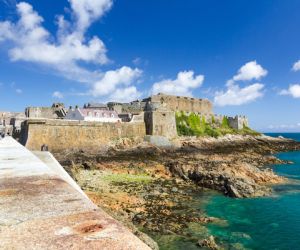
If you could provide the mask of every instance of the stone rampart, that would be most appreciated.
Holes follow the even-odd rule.
[[[238,129],[239,130],[244,128],[244,126],[249,126],[248,118],[244,116],[236,116],[234,117],[228,117],[228,121],[230,126],[231,127],[235,129]]]
[[[189,112],[200,113],[203,115],[208,115],[213,114],[213,105],[209,100],[205,99],[191,98],[192,97],[175,96],[162,94],[158,94],[150,97],[146,99],[143,100],[145,101],[156,102],[165,103],[168,109],[175,112],[178,111]]]
[[[76,121],[41,119],[30,119],[23,123],[20,142],[31,150],[40,150],[42,145],[46,144],[51,152],[55,152],[68,149],[86,149],[97,150],[115,140],[122,138],[144,137],[146,135],[145,122],[123,123],[106,123],[94,122]]]

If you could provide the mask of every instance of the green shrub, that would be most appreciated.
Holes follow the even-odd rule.
[[[215,124],[215,118],[213,114],[212,119],[212,124]]]
[[[230,128],[228,117],[224,116],[222,120],[222,122],[221,127],[224,128]]]
[[[228,134],[233,134],[252,135],[256,136],[261,134],[251,129],[244,124],[242,130],[236,130],[230,127],[228,117],[224,116],[221,125],[218,127],[216,127],[215,117],[212,117],[211,125],[207,122],[204,116],[200,116],[194,113],[189,114],[189,115],[183,112],[176,112],[176,122],[177,132],[179,136],[204,136],[217,137],[222,136]]]
[[[242,128],[239,132],[240,134],[249,135],[258,136],[262,134],[258,132],[254,130],[253,130],[244,124],[243,125],[243,130]]]

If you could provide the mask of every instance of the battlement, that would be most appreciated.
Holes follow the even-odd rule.
[[[239,130],[244,128],[244,126],[249,126],[249,122],[247,117],[245,116],[238,115],[234,117],[228,117],[228,121],[231,127]]]
[[[162,93],[158,93],[160,94],[154,95],[142,100],[145,102],[157,102],[162,104],[164,103],[168,109],[175,112],[178,111],[191,112],[203,114],[213,114],[213,104],[207,99],[201,99],[190,97],[180,96],[166,95]]]

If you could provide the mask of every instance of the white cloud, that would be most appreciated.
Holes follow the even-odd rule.
[[[235,82],[240,81],[245,81],[258,80],[267,75],[268,71],[266,70],[260,65],[255,61],[250,61],[242,66],[238,71],[237,74],[227,81],[226,86],[227,89],[224,91],[219,91],[215,92],[214,103],[218,106],[237,105],[241,105],[249,103],[254,101],[259,98],[260,98],[264,95],[263,90],[265,85],[261,83],[256,83],[243,87],[241,87]]]
[[[128,102],[139,99],[141,97],[141,93],[137,90],[135,86],[131,86],[129,87],[119,88],[115,90],[113,94],[110,96],[110,100],[121,102]]]
[[[263,91],[264,85],[260,83],[256,83],[242,88],[235,84],[230,85],[225,92],[223,91],[216,92],[214,100],[215,105],[219,106],[234,105],[240,105],[244,104],[249,103],[263,96]]]
[[[154,83],[151,90],[152,94],[162,93],[174,95],[192,96],[192,90],[198,88],[202,85],[204,80],[204,76],[202,75],[198,75],[194,76],[194,72],[192,71],[183,71],[178,73],[177,78],[174,80],[170,79],[166,79],[159,82]]]
[[[90,94],[96,97],[99,96],[104,96],[114,92],[115,91],[120,87],[129,87],[133,82],[135,80],[142,74],[141,70],[137,69],[132,69],[128,67],[125,66],[121,68],[116,70],[106,72],[100,81],[95,82],[90,92]]]
[[[90,25],[90,24],[104,15],[104,13],[108,11],[112,6],[112,0],[69,0],[69,1],[77,19],[77,27],[79,31],[83,31],[87,29]]]
[[[16,90],[15,90],[17,94],[22,94],[23,93],[22,89],[17,88]]]
[[[235,76],[226,83],[228,84],[232,84],[237,81],[243,81],[258,80],[267,75],[268,71],[266,70],[260,65],[255,61],[250,61],[241,67]]]
[[[283,90],[279,92],[281,93],[278,94],[283,95],[289,95],[293,97],[294,98],[300,98],[300,84],[293,84],[292,86],[291,84],[287,90]]]
[[[293,71],[299,71],[300,69],[300,60],[296,61],[298,62],[295,62],[292,68]]]
[[[140,75],[142,71],[124,66],[119,69],[103,72],[90,70],[82,66],[82,62],[90,64],[102,65],[110,62],[106,55],[107,50],[103,42],[99,37],[95,36],[89,39],[85,37],[85,33],[92,23],[99,19],[112,7],[113,0],[69,0],[71,7],[71,14],[72,22],[67,20],[61,15],[57,17],[57,33],[55,37],[47,30],[43,26],[43,18],[35,11],[31,5],[25,2],[21,2],[16,5],[20,19],[15,23],[8,21],[0,22],[0,41],[11,41],[11,47],[8,53],[11,61],[25,61],[49,67],[56,72],[69,79],[79,82],[87,83],[91,90],[87,92],[95,96],[99,96],[110,95],[123,84],[127,89],[135,78]]]
[[[15,46],[9,51],[9,56],[12,61],[24,61],[41,63],[51,65],[57,69],[61,69],[60,65],[68,65],[76,64],[77,61],[81,61],[100,64],[103,64],[108,62],[106,55],[106,49],[104,44],[97,36],[87,41],[83,37],[84,31],[80,31],[76,29],[70,32],[63,29],[66,27],[59,23],[59,34],[57,38],[57,43],[53,42],[53,38],[49,32],[42,26],[43,18],[36,13],[30,4],[21,1],[17,6],[17,10],[20,17],[19,21],[15,24],[7,21],[5,22],[0,22],[0,40],[9,40],[13,41]],[[65,66],[62,70],[66,70]]]
[[[56,92],[53,92],[52,96],[53,98],[62,99],[64,97],[62,93],[58,91],[54,91]]]

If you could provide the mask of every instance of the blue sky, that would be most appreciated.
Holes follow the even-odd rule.
[[[62,0],[58,1],[44,0],[19,1],[9,0],[0,0],[0,110],[22,111],[27,106],[49,106],[52,102],[59,101],[69,105],[82,104],[89,101],[104,101],[113,100],[126,101],[144,97],[157,92],[208,98],[215,103],[215,113],[232,115],[243,114],[249,116],[251,126],[262,131],[300,131],[299,105],[300,101],[300,63],[296,64],[300,58],[300,19],[299,14],[300,0],[232,0],[228,1],[218,0],[142,0]]]

